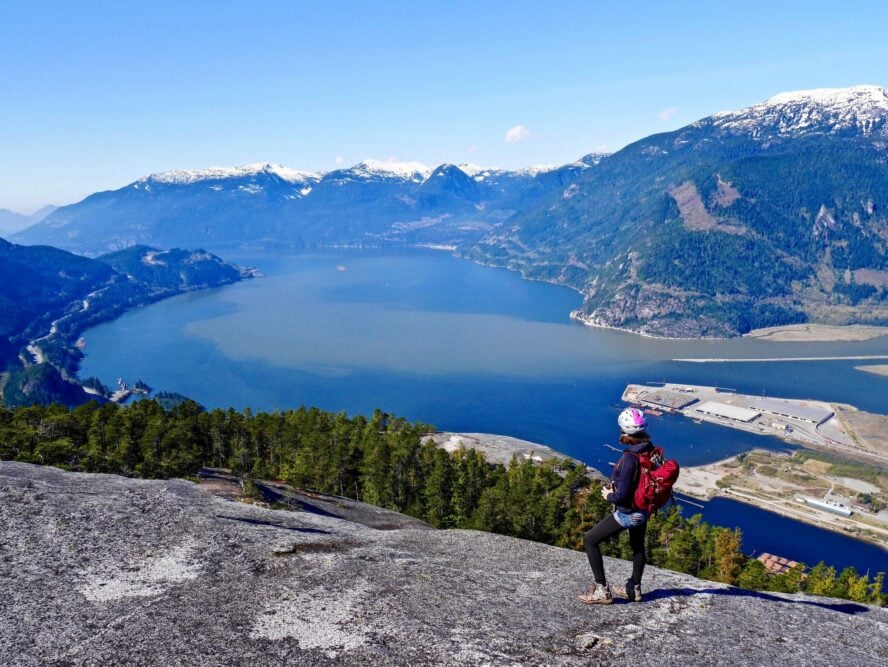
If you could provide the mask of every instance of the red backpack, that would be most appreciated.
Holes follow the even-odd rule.
[[[672,488],[678,478],[680,469],[678,462],[674,460],[665,460],[663,449],[658,446],[654,446],[648,450],[635,455],[638,460],[638,481],[634,496],[634,506],[638,509],[654,513],[665,504],[672,496]]]

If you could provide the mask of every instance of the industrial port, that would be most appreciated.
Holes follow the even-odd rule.
[[[639,406],[653,414],[671,413],[679,414],[698,422],[704,421],[757,434],[776,436],[794,444],[825,451],[881,466],[888,466],[888,451],[883,447],[866,441],[850,428],[842,407],[821,401],[780,398],[741,394],[726,388],[668,383],[657,383],[653,385],[629,384],[623,394],[623,401]]]

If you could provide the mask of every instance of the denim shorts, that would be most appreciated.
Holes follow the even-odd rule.
[[[624,528],[631,528],[639,526],[643,524],[648,520],[649,516],[648,512],[641,510],[633,511],[628,513],[617,510],[614,513],[614,517],[618,524]]]

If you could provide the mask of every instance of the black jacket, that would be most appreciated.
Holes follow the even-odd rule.
[[[634,455],[645,451],[653,446],[650,440],[636,445],[627,447],[613,470],[611,477],[613,488],[606,498],[607,502],[614,504],[617,510],[624,512],[637,511],[632,504],[638,479],[638,457]]]

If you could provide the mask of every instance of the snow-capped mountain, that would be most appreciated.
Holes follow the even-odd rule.
[[[61,208],[36,225],[12,237],[17,243],[44,243],[91,255],[136,244],[214,248],[245,244],[284,244],[297,247],[330,244],[429,244],[455,246],[476,260],[520,269],[526,276],[571,285],[586,296],[578,317],[592,323],[673,336],[729,335],[757,327],[834,317],[888,325],[888,165],[886,161],[888,93],[876,85],[781,94],[740,111],[719,113],[677,130],[646,137],[609,156],[592,153],[562,167],[539,166],[513,171],[467,164],[430,167],[417,163],[370,160],[322,174],[263,164],[232,168],[168,172],[144,178],[119,190],[94,194],[78,204]]]
[[[132,185],[159,184],[187,185],[205,181],[222,181],[234,179],[248,179],[263,176],[271,176],[276,177],[285,182],[302,184],[319,180],[324,174],[317,172],[302,171],[288,168],[281,165],[266,163],[257,163],[234,167],[212,167],[204,169],[184,170],[173,170],[150,175],[137,181]]]
[[[97,254],[137,244],[167,247],[172,245],[216,247],[244,243],[286,243],[298,246],[325,243],[455,242],[479,237],[483,231],[523,207],[531,199],[558,187],[583,171],[572,165],[562,170],[549,166],[536,166],[514,171],[444,164],[432,169],[421,163],[372,160],[368,159],[350,167],[324,173],[298,170],[274,164],[260,163],[241,166],[167,171],[149,175],[115,191],[97,193],[74,205],[61,208],[41,223],[15,235],[19,243],[44,243],[86,254]]]
[[[398,179],[418,183],[423,181],[431,175],[432,169],[419,162],[382,161],[371,159],[367,159],[349,168],[335,172],[339,178],[378,179]]]
[[[764,102],[739,111],[721,112],[711,117],[712,124],[726,131],[749,134],[760,139],[775,134],[781,137],[848,132],[858,133],[865,136],[877,134],[888,135],[886,120],[888,116],[888,90],[878,86],[861,85],[847,88],[826,88],[777,94]]]
[[[757,327],[807,321],[888,323],[888,165],[886,161],[888,93],[876,85],[781,94],[741,111],[719,113],[677,130],[644,138],[586,168],[593,159],[584,158],[573,181],[532,201],[465,254],[520,270],[529,277],[566,283],[583,292],[586,298],[578,317],[590,323],[671,336],[731,335]],[[571,164],[552,173],[563,176]],[[552,175],[540,174],[535,183]]]

